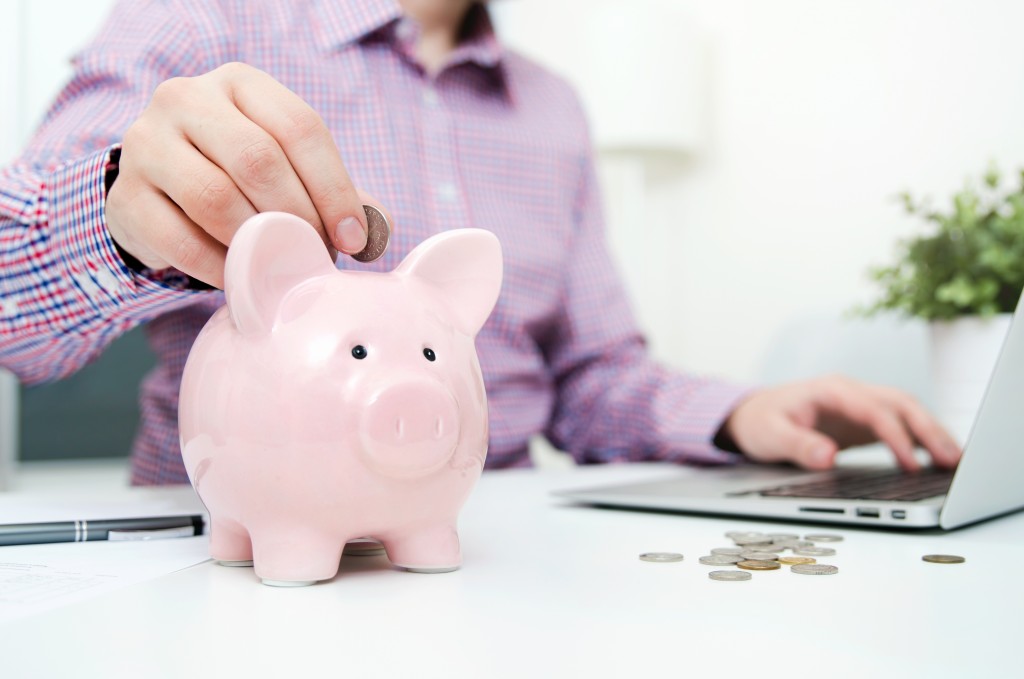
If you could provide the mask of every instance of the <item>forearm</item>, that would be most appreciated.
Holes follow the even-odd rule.
[[[191,303],[198,293],[188,290],[182,277],[151,278],[129,269],[120,258],[104,224],[104,207],[109,148],[47,171],[22,164],[4,170],[0,177],[0,365],[16,373],[25,384],[52,381],[70,374],[92,360],[112,340],[129,329],[161,313]]]
[[[673,371],[649,359],[640,340],[636,337],[610,349],[595,360],[582,363],[564,377],[559,385],[559,404],[548,432],[552,441],[582,463],[620,461],[665,460],[703,464],[733,463],[738,457],[714,446],[714,437],[732,409],[749,391],[743,386]]]

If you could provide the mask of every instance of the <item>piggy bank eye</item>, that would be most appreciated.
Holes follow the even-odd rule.
[[[351,352],[352,356],[356,359],[361,360],[367,357],[367,352],[366,348],[362,345],[357,345],[352,348]]]
[[[432,362],[436,360],[436,354],[432,349],[428,348],[424,348],[423,353],[426,359]]]

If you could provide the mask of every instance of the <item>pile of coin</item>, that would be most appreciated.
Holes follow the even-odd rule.
[[[736,547],[719,547],[711,550],[711,554],[699,558],[699,562],[706,565],[719,566],[734,565],[742,571],[713,571],[708,574],[711,579],[723,581],[751,580],[750,571],[767,571],[778,570],[785,565],[790,566],[791,572],[809,575],[828,575],[838,573],[838,567],[816,563],[816,557],[833,556],[837,552],[833,548],[816,546],[816,542],[840,542],[843,536],[832,534],[812,534],[802,537],[792,533],[765,533],[749,531],[729,531],[725,535],[735,543]],[[794,556],[782,555],[786,550],[791,550]]]
[[[791,572],[808,575],[829,575],[839,573],[836,566],[817,563],[816,557],[834,556],[836,552],[835,548],[816,546],[820,542],[832,543],[844,540],[841,535],[820,533],[805,535],[802,539],[798,534],[786,533],[766,533],[747,531],[730,531],[725,534],[736,546],[713,548],[710,554],[699,557],[698,562],[704,565],[724,567],[733,566],[743,570],[714,570],[709,573],[710,579],[722,581],[743,581],[752,579],[751,571],[764,571],[779,570],[783,565],[790,566]],[[682,554],[671,552],[649,552],[640,555],[641,560],[652,562],[676,562],[684,560]],[[787,550],[792,550],[793,556],[781,554]]]
[[[752,579],[751,571],[773,571],[789,565],[791,572],[806,575],[833,575],[840,571],[835,565],[817,563],[817,557],[827,557],[836,555],[836,549],[819,545],[815,543],[835,543],[844,540],[841,535],[826,533],[814,533],[801,536],[791,533],[764,533],[752,531],[730,531],[725,534],[736,546],[712,548],[709,555],[698,557],[699,564],[711,566],[734,566],[742,570],[715,570],[708,573],[711,580],[726,581],[744,581]],[[640,560],[656,562],[678,562],[684,559],[682,554],[671,552],[649,552],[640,555]],[[929,554],[923,556],[922,560],[930,563],[949,564],[965,563],[965,558],[957,555]],[[793,555],[782,555],[787,550],[791,550]]]

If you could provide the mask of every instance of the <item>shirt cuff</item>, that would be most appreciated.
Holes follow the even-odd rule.
[[[161,309],[169,302],[179,302],[201,292],[187,289],[188,277],[176,271],[160,272],[161,277],[153,277],[129,268],[118,253],[105,221],[106,177],[112,163],[116,163],[118,147],[114,146],[60,167],[52,174],[47,196],[51,211],[50,221],[57,239],[56,248],[60,266],[68,284],[76,290],[82,302],[93,307],[97,312],[108,313],[130,307]]]
[[[665,411],[656,413],[656,421],[666,427],[659,438],[666,443],[665,448],[659,452],[658,459],[695,464],[732,464],[747,459],[742,454],[716,448],[714,438],[728,417],[739,404],[754,391],[754,386],[720,381],[706,380],[694,385],[682,382],[679,389],[687,391],[684,398],[668,398],[663,400]],[[670,411],[672,407],[678,408],[678,403],[685,403],[686,407],[680,410]]]

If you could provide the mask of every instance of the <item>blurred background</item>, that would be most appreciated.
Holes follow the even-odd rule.
[[[850,318],[849,310],[878,296],[867,269],[893,260],[896,242],[920,231],[923,224],[905,215],[895,197],[904,190],[942,202],[993,163],[1009,173],[1024,167],[1024,41],[1020,41],[1024,4],[1007,0],[628,0],[503,0],[491,4],[496,23],[506,42],[562,74],[576,86],[588,107],[598,151],[612,246],[655,355],[672,365],[744,381],[773,382],[835,371],[906,388],[929,404],[926,331],[922,321]],[[19,390],[9,377],[0,386],[0,436],[11,437],[13,420],[21,423],[21,458],[126,455],[134,431],[136,383],[152,359],[137,330],[119,341],[98,363],[62,384]],[[93,34],[113,4],[112,0],[8,0],[0,3],[0,87],[6,105],[0,108],[0,160],[11,161],[70,72],[69,57]],[[16,418],[11,404],[20,391],[21,411]]]

